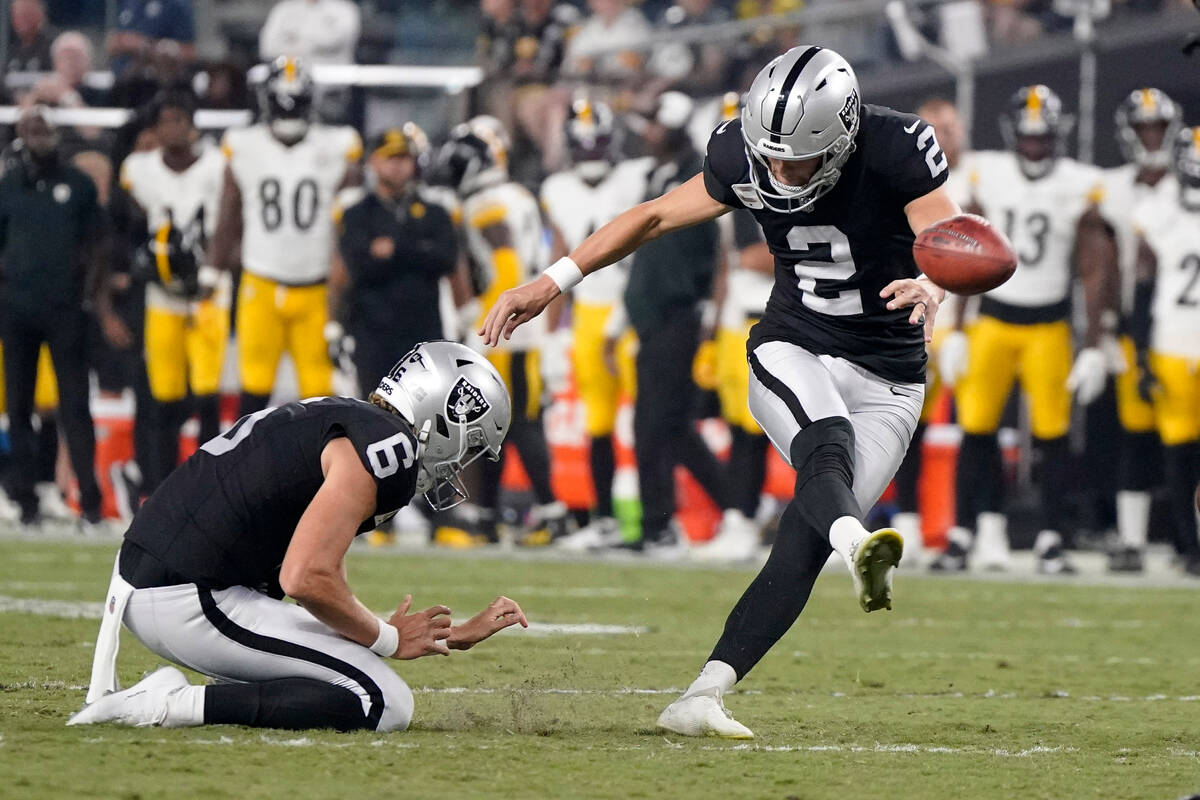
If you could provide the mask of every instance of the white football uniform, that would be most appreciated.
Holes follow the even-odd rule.
[[[1127,317],[1132,312],[1134,287],[1136,282],[1137,240],[1134,221],[1140,207],[1161,195],[1170,199],[1177,197],[1178,185],[1173,176],[1168,173],[1153,187],[1135,181],[1140,168],[1133,164],[1127,164],[1103,171],[1103,197],[1100,204],[1101,213],[1113,227],[1117,243],[1120,274],[1120,296],[1122,317]]]
[[[1192,360],[1200,359],[1200,211],[1185,209],[1179,201],[1177,189],[1170,193],[1159,193],[1137,208],[1134,224],[1156,255],[1157,273],[1152,311],[1153,329],[1151,339],[1151,350],[1159,354]]]
[[[1017,270],[1008,281],[985,295],[986,299],[1021,308],[1043,308],[1066,303],[1070,297],[1073,273],[1071,255],[1075,243],[1076,223],[1089,204],[1099,199],[1101,170],[1067,158],[1060,158],[1048,176],[1032,181],[1020,171],[1016,155],[1010,152],[981,151],[969,154],[964,164],[974,196],[983,208],[985,217],[1004,232],[1012,243],[1018,259]]]
[[[483,270],[487,287],[481,299],[482,311],[480,322],[504,290],[516,287],[535,278],[548,266],[549,250],[538,201],[531,192],[516,182],[508,181],[483,188],[463,200],[462,211],[468,253]],[[516,329],[510,340],[501,339],[496,349],[511,351],[534,350],[540,345],[546,329],[545,317],[540,315]],[[494,251],[484,236],[484,230],[499,223],[507,227],[515,261],[497,257],[500,251]],[[472,332],[471,344],[479,350],[482,346],[482,339]]]
[[[357,161],[363,152],[360,138],[352,127],[312,124],[303,140],[290,147],[280,142],[264,123],[228,131],[221,144],[241,192],[243,212],[242,266],[253,275],[294,287],[319,283],[327,279],[333,244],[333,206],[336,191],[344,179],[349,165]]]
[[[120,184],[146,213],[149,234],[153,235],[166,221],[205,247],[215,229],[226,163],[220,151],[211,145],[202,143],[199,158],[183,172],[175,172],[164,163],[160,149],[134,153],[126,158],[120,170]],[[185,315],[189,309],[188,301],[169,294],[161,285],[150,283],[147,287],[147,306]],[[218,294],[224,294],[227,303],[229,277],[225,274]]]
[[[584,180],[572,169],[553,174],[544,181],[541,188],[541,202],[549,218],[562,234],[568,250],[573,250],[592,233],[626,210],[641,202],[645,194],[646,177],[653,164],[653,159],[641,158],[616,164],[604,179],[593,185]],[[631,256],[615,265],[588,275],[573,289],[574,300],[592,305],[613,305],[620,302],[626,285]]]

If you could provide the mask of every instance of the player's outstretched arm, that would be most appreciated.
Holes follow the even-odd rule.
[[[568,256],[573,266],[562,260],[533,281],[502,293],[490,311],[479,332],[486,344],[495,346],[502,336],[507,339],[518,326],[540,314],[553,299],[591,272],[619,261],[646,242],[673,231],[713,219],[731,210],[711,197],[705,187],[702,173],[662,196],[641,204],[623,213],[591,235]],[[579,271],[577,275],[569,276],[557,275],[561,265],[566,265],[566,272]]]
[[[504,596],[500,596],[479,613],[463,624],[452,627],[447,642],[449,649],[466,650],[503,629],[518,623],[523,627],[528,627],[528,622],[524,613],[516,602]]]
[[[376,511],[376,484],[360,461],[350,440],[340,437],[327,444],[322,453],[323,483],[301,517],[285,555],[280,574],[280,585],[285,593],[296,600],[315,617],[343,636],[391,658],[410,659],[435,653],[448,654],[445,640],[450,634],[449,608],[436,606],[414,614],[407,613],[411,600],[409,596],[387,623],[382,621],[357,600],[346,581],[343,558],[363,520],[371,517]]]

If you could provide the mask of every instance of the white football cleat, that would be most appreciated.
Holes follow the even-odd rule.
[[[189,686],[186,676],[178,669],[172,666],[164,666],[149,674],[136,684],[124,690],[105,695],[71,716],[66,724],[70,726],[101,723],[110,723],[138,727],[162,725],[166,722],[168,708],[167,699],[171,692]]]
[[[624,539],[619,521],[611,517],[600,517],[574,532],[554,542],[554,547],[565,551],[578,553],[604,549],[619,545]]]
[[[971,559],[972,564],[977,568],[989,571],[1007,571],[1011,566],[1011,557],[1009,541],[1007,534],[1007,519],[1005,515],[995,512],[983,512],[978,515],[976,533]]]
[[[695,548],[691,554],[697,561],[714,562],[728,561],[734,562],[751,560],[757,553],[760,539],[758,526],[738,510],[731,509],[724,512],[718,531],[712,540]]]
[[[855,590],[864,611],[868,613],[875,610],[892,608],[892,582],[894,571],[901,559],[903,552],[903,538],[894,528],[882,528],[855,543],[851,560],[851,573]]]
[[[751,739],[755,736],[750,729],[735,720],[723,704],[719,690],[714,687],[702,693],[679,698],[668,706],[657,719],[657,727],[664,730],[686,736],[714,736],[733,739]]]

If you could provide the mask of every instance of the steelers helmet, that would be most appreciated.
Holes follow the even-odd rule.
[[[428,173],[432,156],[430,140],[424,130],[414,122],[408,121],[401,126],[400,130],[407,139],[410,151],[415,160],[417,176],[420,177]]]
[[[791,49],[771,61],[758,73],[745,96],[741,112],[742,130],[746,151],[751,163],[751,183],[762,201],[769,209],[785,213],[807,210],[822,196],[833,188],[854,149],[861,116],[860,92],[856,76],[849,63],[836,52],[816,46],[802,45]],[[776,179],[769,168],[768,158],[787,160],[821,159],[821,165],[804,186],[791,186]]]
[[[200,276],[203,262],[202,243],[196,236],[175,226],[169,217],[158,227],[145,246],[136,255],[134,264],[139,277],[148,282],[160,284],[170,295],[186,299],[197,299],[202,292]]]
[[[483,456],[497,462],[511,421],[511,399],[499,373],[484,357],[464,345],[448,341],[431,341],[419,344],[403,357],[380,382],[373,395],[376,402],[388,407],[411,424],[419,442],[417,488],[436,511],[446,510],[466,500],[469,495],[460,475],[468,465]]]
[[[1179,183],[1181,203],[1192,211],[1200,210],[1200,126],[1181,129],[1176,135],[1171,145],[1171,167]]]
[[[299,142],[306,135],[313,118],[315,90],[315,83],[305,63],[299,59],[288,56],[280,56],[268,65],[262,65],[254,71],[257,79],[256,90],[260,114],[274,136],[282,142],[289,145]]]
[[[1035,180],[1049,174],[1057,161],[1066,152],[1066,139],[1073,125],[1073,117],[1064,112],[1060,98],[1047,86],[1040,84],[1021,87],[1011,98],[1008,108],[999,119],[1001,133],[1007,146],[1016,154],[1020,168],[1027,177]]]
[[[489,115],[477,115],[465,123],[469,130],[485,142],[491,151],[493,162],[502,170],[507,171],[509,154],[512,149],[512,139],[504,124],[496,117]]]
[[[572,102],[564,131],[571,162],[577,172],[586,179],[597,179],[606,174],[614,159],[615,119],[610,107],[605,103],[591,100],[585,96],[579,96]]]
[[[1144,169],[1164,169],[1170,166],[1172,145],[1183,124],[1180,108],[1165,92],[1155,88],[1144,88],[1133,91],[1121,102],[1115,113],[1116,132],[1121,151],[1126,161]],[[1144,125],[1164,125],[1164,133],[1158,148],[1149,149],[1143,140],[1139,128]]]
[[[434,182],[451,187],[463,198],[481,189],[506,180],[506,171],[497,163],[495,149],[473,130],[468,122],[455,127],[447,140],[438,152]]]

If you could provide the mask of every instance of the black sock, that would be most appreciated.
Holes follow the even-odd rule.
[[[589,456],[591,472],[596,495],[596,515],[600,517],[613,517],[613,482],[615,474],[615,459],[612,434],[597,436],[591,439]]]
[[[896,496],[897,508],[902,512],[916,512],[919,506],[918,501],[918,482],[922,466],[922,444],[926,426],[924,422],[919,422],[915,430],[912,440],[895,476]]]
[[[243,391],[240,396],[240,400],[239,417],[245,416],[267,408],[270,400],[270,396],[255,394]]]
[[[199,420],[199,434],[198,443],[202,444],[216,437],[220,432],[220,420],[219,395],[214,394],[210,395],[199,395],[194,398],[195,410]]]
[[[549,452],[541,417],[534,420],[522,419],[513,420],[508,439],[516,448],[531,484],[538,504],[554,503],[556,499],[551,486]]]
[[[998,512],[1002,510],[1003,487],[1003,469],[996,434],[964,434],[960,446],[956,469],[956,524],[969,530],[974,530],[978,514],[984,512]]]
[[[1042,529],[1060,532],[1065,544],[1069,545],[1071,534],[1066,498],[1068,490],[1071,465],[1071,457],[1067,437],[1063,436],[1051,439],[1034,438],[1033,443],[1034,449],[1040,456],[1040,472]]]
[[[743,678],[789,629],[805,606],[814,584],[832,549],[823,530],[819,533],[806,523],[797,497],[787,506],[780,520],[777,537],[767,562],[736,604],[727,619],[724,630],[709,659],[722,661],[733,667],[739,679]]]
[[[729,500],[732,506],[748,518],[753,519],[757,511],[766,474],[766,457],[769,444],[765,434],[752,434],[735,425],[732,429],[732,441],[727,471],[730,484]]]
[[[1118,474],[1118,489],[1129,491],[1150,491],[1159,483],[1161,469],[1158,456],[1161,445],[1157,432],[1152,431],[1136,433],[1125,432],[1121,440]]]
[[[182,401],[160,402],[156,405],[155,414],[156,421],[154,443],[155,450],[154,463],[155,486],[160,485],[179,463],[179,442],[180,430],[188,415],[188,403]]]
[[[56,471],[59,435],[56,414],[50,411],[39,413],[40,426],[37,432],[37,449],[36,482],[56,482]]]
[[[349,689],[314,679],[302,678],[288,678],[261,682],[210,685],[204,689],[204,724],[233,724],[257,727],[297,730],[326,728],[341,731],[367,730],[371,728],[359,697]]]
[[[1200,544],[1197,540],[1195,496],[1197,485],[1197,466],[1198,442],[1164,447],[1164,469],[1175,536],[1174,544],[1177,553],[1186,558],[1200,556]]]
[[[827,540],[832,522],[844,516],[860,517],[862,512],[853,493],[854,431],[849,421],[841,416],[814,421],[795,436],[790,448],[792,463],[797,472],[793,504],[797,506],[805,521]]]

